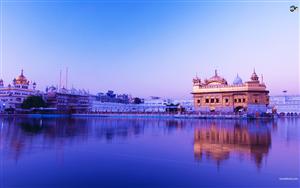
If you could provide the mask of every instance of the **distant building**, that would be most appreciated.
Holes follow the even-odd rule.
[[[266,90],[266,86],[263,82],[263,80],[259,81],[259,79],[255,71],[252,73],[250,81],[244,83],[238,75],[233,82],[233,84],[228,84],[228,82],[217,74],[217,71],[215,71],[215,75],[208,79],[205,79],[203,83],[198,77],[193,79],[193,88],[192,92],[194,101],[195,110],[202,112],[236,112],[259,113],[266,112],[269,101],[268,90]]]
[[[180,100],[174,100],[173,103],[175,104],[179,104],[181,108],[182,107],[183,108],[185,112],[194,112],[195,108],[194,110],[194,103],[193,99],[184,99]]]
[[[93,100],[92,103],[91,111],[94,112],[131,112],[150,113],[158,113],[169,112],[173,110],[174,109],[176,110],[178,105],[176,105],[172,104],[173,101],[169,99],[162,99],[158,97],[153,98],[152,96],[150,99],[143,100],[143,103],[138,104],[130,103],[124,103],[108,102],[104,102],[97,100]]]
[[[12,84],[8,84],[7,86],[4,86],[4,83],[2,79],[0,79],[0,100],[2,104],[3,108],[11,108],[15,109],[20,108],[22,103],[27,97],[31,95],[36,95],[40,93],[36,89],[36,83],[34,82],[30,82],[24,75],[23,70],[22,70],[20,75],[13,79],[13,80]]]
[[[104,102],[117,103],[126,103],[124,104],[130,103],[131,99],[131,96],[126,94],[115,94],[114,91],[110,90],[106,93],[99,93],[97,94],[95,100],[96,98],[96,101]]]
[[[48,108],[53,108],[56,112],[61,113],[86,113],[90,111],[91,104],[90,103],[90,99],[91,97],[87,91],[83,90],[77,90],[73,88],[69,90],[65,89],[66,88],[57,89],[56,87],[52,86],[51,87],[47,87],[45,95],[45,97],[47,104]]]
[[[277,96],[271,96],[270,99],[270,107],[272,107],[278,114],[291,115],[300,115],[300,95],[279,95]]]
[[[95,100],[94,99],[91,103],[91,112],[99,113],[106,112],[143,112],[144,109],[143,109],[141,104],[118,103],[114,102],[103,102]]]

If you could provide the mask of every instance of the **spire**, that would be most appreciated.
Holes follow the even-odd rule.
[[[23,69],[21,69],[21,76],[23,76]]]
[[[251,80],[254,81],[258,81],[259,78],[258,77],[255,71],[255,67],[251,76]]]
[[[32,84],[33,86],[34,91],[36,88],[36,84],[37,86],[36,82],[32,82],[34,83]]]
[[[196,71],[196,75],[193,79],[193,84],[196,85],[201,83],[201,81],[198,76],[197,72]]]
[[[215,69],[215,76],[217,76],[217,69]]]

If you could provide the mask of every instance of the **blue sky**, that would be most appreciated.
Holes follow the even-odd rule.
[[[44,89],[48,85],[58,85],[59,79],[59,71],[69,67],[69,85],[78,88],[85,88],[94,93],[111,89],[119,93],[129,93],[133,95],[145,97],[154,95],[158,96],[176,98],[189,98],[192,86],[191,80],[196,74],[203,79],[212,76],[215,69],[231,83],[238,72],[244,81],[248,80],[254,68],[259,75],[263,73],[265,83],[272,94],[280,94],[283,89],[294,95],[299,92],[299,12],[293,13],[289,12],[289,6],[296,3],[280,1],[143,1],[7,1],[2,1],[2,46],[3,78],[6,84],[19,74],[22,68],[29,79],[38,82],[38,89]]]

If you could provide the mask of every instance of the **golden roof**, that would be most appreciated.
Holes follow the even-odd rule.
[[[24,77],[23,70],[21,70],[21,74],[13,80],[14,84],[29,84],[29,82],[25,76]]]
[[[223,78],[221,77],[217,74],[217,70],[215,70],[215,75],[210,78],[204,82],[206,82],[206,84],[210,84],[215,85],[223,84],[227,85],[227,81]]]

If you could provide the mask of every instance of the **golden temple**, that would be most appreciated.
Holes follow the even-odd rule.
[[[205,79],[202,83],[201,79],[196,76],[193,80],[193,87],[192,91],[194,102],[195,110],[202,112],[238,112],[257,113],[261,113],[266,112],[269,101],[269,92],[266,88],[266,86],[262,80],[260,81],[254,69],[249,81],[245,82],[242,82],[242,79],[237,75],[233,83],[234,84],[229,84],[225,79],[218,75],[217,71],[215,71],[215,75],[208,79]]]

